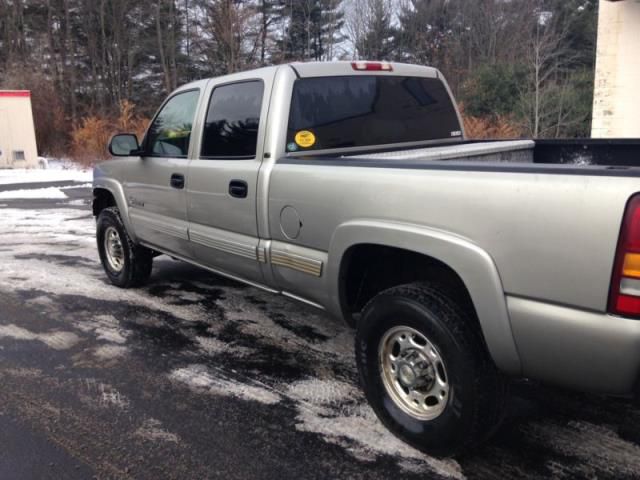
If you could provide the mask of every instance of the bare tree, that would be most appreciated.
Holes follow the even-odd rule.
[[[234,0],[213,0],[202,2],[200,21],[202,35],[199,46],[204,56],[214,68],[217,74],[232,73],[257,64],[262,36],[261,29],[264,25],[265,20],[258,17],[256,4]]]
[[[156,27],[159,57],[164,76],[164,83],[165,89],[168,93],[177,87],[177,74],[176,51],[178,47],[176,31],[178,27],[175,4],[175,0],[159,0],[156,7]]]
[[[394,3],[390,0],[358,0],[353,2],[352,7],[346,21],[346,27],[347,35],[353,47],[354,58],[389,59],[393,49],[394,31],[392,27],[392,20]]]
[[[527,127],[532,136],[537,137],[555,132],[559,132],[560,124],[566,121],[563,99],[566,95],[567,81],[566,69],[576,58],[576,54],[568,49],[566,40],[571,27],[568,22],[562,23],[550,12],[546,12],[540,9],[536,11],[529,31],[530,37],[527,42],[527,66],[529,73],[529,81],[522,93],[522,101],[526,114],[524,118],[527,123]]]

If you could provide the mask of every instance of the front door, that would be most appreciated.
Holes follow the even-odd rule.
[[[136,164],[127,169],[127,176],[123,185],[129,209],[130,218],[137,236],[145,243],[164,251],[191,259],[191,251],[188,240],[188,228],[185,190],[191,134],[200,92],[197,88],[175,94],[166,101],[150,126],[143,147],[143,156],[129,160]]]
[[[237,82],[210,85],[211,91],[203,129],[200,151],[189,167],[187,196],[188,200],[189,234],[195,257],[204,265],[252,282],[262,283],[262,275],[258,259],[258,238],[256,208],[258,175],[262,159],[262,147],[267,109],[271,78],[246,78],[240,75]]]

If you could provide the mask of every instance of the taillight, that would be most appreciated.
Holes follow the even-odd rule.
[[[386,62],[351,62],[352,68],[359,71],[393,71],[392,65]]]
[[[625,212],[615,259],[609,302],[609,309],[611,313],[628,316],[640,317],[640,195],[636,195],[630,199]]]

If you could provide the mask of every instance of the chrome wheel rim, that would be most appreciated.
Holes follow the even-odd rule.
[[[104,241],[104,246],[107,262],[110,269],[116,272],[120,272],[123,268],[125,259],[124,252],[120,236],[117,230],[114,227],[110,226],[105,230]]]
[[[444,361],[436,348],[425,335],[412,328],[404,326],[398,326],[387,331],[381,340],[379,347],[379,358],[381,375],[386,391],[397,406],[410,416],[420,420],[432,420],[440,416],[447,406],[450,389]]]

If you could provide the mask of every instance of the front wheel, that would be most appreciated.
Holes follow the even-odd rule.
[[[116,207],[109,207],[100,212],[97,222],[97,243],[100,259],[105,272],[111,283],[122,288],[128,288],[142,285],[151,275],[153,260],[153,252],[148,248],[134,244],[128,234],[120,216],[119,211]]]
[[[439,288],[424,283],[417,283],[389,289],[379,294],[366,306],[358,323],[356,342],[356,356],[360,378],[369,402],[379,418],[396,436],[426,453],[438,456],[449,456],[464,452],[488,436],[497,426],[501,417],[505,392],[505,382],[492,363],[473,314],[462,308]]]

